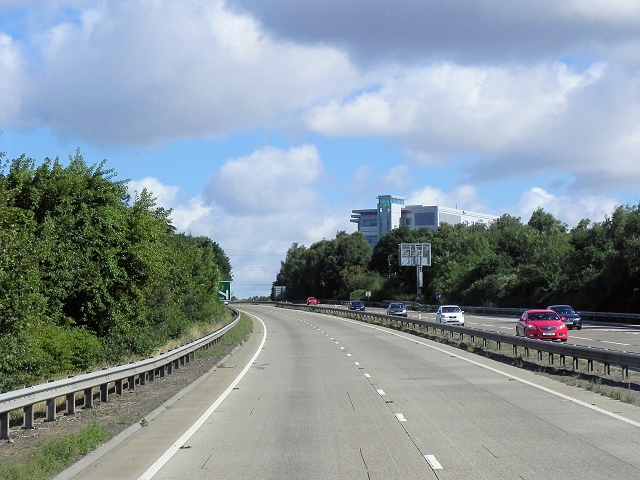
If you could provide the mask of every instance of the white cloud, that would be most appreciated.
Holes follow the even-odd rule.
[[[305,210],[314,204],[318,196],[314,185],[324,170],[316,146],[304,145],[287,150],[283,150],[272,147],[266,147],[242,158],[229,160],[214,174],[206,189],[207,197],[231,212],[243,214],[265,214]]]
[[[640,3],[636,0],[565,0],[560,3],[560,9],[566,13],[575,13],[588,19],[604,21],[615,24],[638,24],[640,27]]]
[[[571,227],[576,226],[580,220],[589,219],[594,222],[603,221],[606,216],[611,214],[618,204],[614,199],[599,195],[576,197],[561,196],[557,197],[541,188],[533,187],[529,191],[524,192],[517,204],[511,209],[514,215],[521,217],[522,221],[526,223],[537,208],[542,208],[556,218],[566,223]]]
[[[22,80],[21,63],[21,59],[18,48],[11,37],[5,34],[0,32],[0,122],[5,122],[12,118],[19,110],[21,102],[20,99],[20,87]]]
[[[402,74],[387,78],[376,92],[366,92],[340,103],[335,101],[314,107],[308,114],[308,125],[313,129],[327,135],[338,136],[399,136],[411,145],[453,151],[478,150],[489,153],[504,151],[538,138],[540,130],[545,131],[556,116],[564,111],[573,93],[594,83],[604,74],[604,66],[596,63],[581,73],[571,72],[566,65],[561,63],[508,67],[473,67],[444,63],[417,69],[405,69]]]
[[[485,201],[478,196],[477,189],[470,185],[461,185],[448,193],[433,187],[428,186],[413,192],[408,195],[405,201],[405,205],[435,205],[444,207],[455,208],[481,213],[491,213]]]
[[[141,193],[145,187],[157,200],[157,204],[165,208],[169,205],[173,204],[179,191],[179,187],[163,185],[156,177],[146,177],[140,180],[129,180],[127,187],[129,194],[133,197],[137,194]]]
[[[238,128],[252,128],[275,123],[279,117],[337,93],[344,94],[354,83],[355,73],[344,53],[328,47],[299,45],[270,38],[250,16],[230,12],[222,1],[187,0],[182,2],[159,0],[151,2],[138,0],[127,2],[103,2],[97,7],[84,10],[78,21],[55,24],[37,38],[36,45],[42,54],[42,63],[32,66],[33,73],[25,99],[24,120],[35,126],[47,125],[57,130],[102,143],[150,144],[185,137],[221,135]]]

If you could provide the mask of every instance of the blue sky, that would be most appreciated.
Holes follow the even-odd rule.
[[[179,230],[213,238],[230,256],[234,272],[233,292],[238,298],[267,294],[288,248],[294,243],[306,245],[356,227],[349,222],[351,209],[374,208],[378,194],[404,195],[407,203],[446,206],[499,215],[509,213],[526,221],[538,206],[572,226],[585,217],[600,222],[618,205],[639,203],[640,187],[640,3],[630,0],[406,0],[322,0],[152,0],[0,0],[0,149],[13,159],[23,153],[39,161],[48,156],[65,159],[79,147],[89,165],[105,159],[132,190],[150,189],[163,207],[173,209],[173,222]]]

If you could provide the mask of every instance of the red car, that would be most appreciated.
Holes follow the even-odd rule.
[[[516,335],[545,340],[559,340],[566,343],[568,337],[568,328],[555,311],[549,310],[528,310],[523,313],[516,326]]]
[[[307,305],[318,305],[318,300],[314,297],[308,297],[307,300]]]

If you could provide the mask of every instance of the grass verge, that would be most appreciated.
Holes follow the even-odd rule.
[[[88,453],[97,446],[107,439],[108,433],[97,421],[90,426],[80,431],[73,433],[61,438],[40,441],[30,446],[30,454],[17,458],[4,459],[0,467],[0,478],[7,480],[43,480],[48,479],[70,465],[75,459]]]

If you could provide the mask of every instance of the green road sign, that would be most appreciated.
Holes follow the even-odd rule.
[[[218,296],[219,300],[228,301],[232,300],[231,299],[231,281],[220,281],[219,284],[219,289]]]

